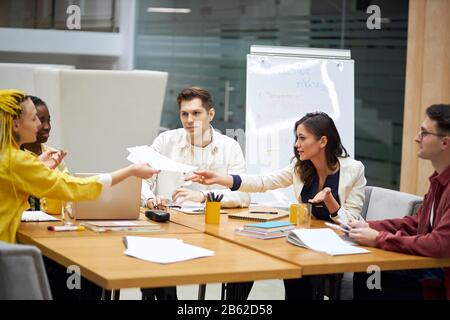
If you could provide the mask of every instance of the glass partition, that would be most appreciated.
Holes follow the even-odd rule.
[[[229,1],[211,0],[175,0],[171,1],[137,0],[137,16],[135,58],[135,68],[168,71],[169,78],[161,126],[168,128],[180,127],[176,95],[184,87],[194,85],[203,86],[213,93],[217,115],[213,125],[223,132],[227,129],[245,128],[246,56],[249,52],[250,44],[351,49],[352,57],[355,61],[355,156],[365,164],[368,184],[395,189],[399,188],[402,133],[408,14],[408,0],[393,1],[323,0],[306,1],[294,0],[233,0]],[[378,5],[381,10],[381,30],[369,30],[366,23],[369,16],[365,11],[370,4]],[[179,8],[178,12],[164,13],[154,8]]]

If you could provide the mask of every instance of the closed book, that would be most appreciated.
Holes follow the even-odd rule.
[[[115,227],[138,228],[160,229],[160,225],[155,223],[150,222],[145,220],[106,220],[102,221],[96,221],[84,222],[84,225],[87,226],[91,225],[97,227],[109,227],[113,228]]]
[[[247,230],[252,230],[261,231],[261,230],[269,233],[281,231],[286,231],[294,229],[295,227],[294,225],[288,222],[284,221],[267,221],[267,222],[248,224],[244,225],[244,229]]]
[[[239,235],[246,236],[259,239],[271,239],[276,238],[285,237],[289,234],[289,230],[285,231],[269,232],[262,232],[246,230],[243,228],[236,228],[235,233]]]
[[[126,220],[128,221],[120,220],[112,220],[108,221],[96,221],[84,222],[80,224],[95,232],[160,232],[160,225],[148,221],[142,220]]]

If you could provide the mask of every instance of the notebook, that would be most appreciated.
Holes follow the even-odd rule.
[[[263,232],[272,232],[288,230],[294,229],[295,227],[294,225],[287,221],[265,221],[267,222],[254,223],[250,224],[246,224],[244,227],[245,230],[253,230]]]
[[[287,239],[292,244],[331,255],[341,255],[356,254],[369,253],[370,251],[363,248],[352,245],[340,238],[332,229],[326,228],[318,228],[316,229],[295,229],[290,232]]]
[[[122,232],[156,232],[160,231],[160,225],[143,220],[136,220],[126,221],[120,220],[122,221],[100,221],[84,222],[80,224],[95,232],[109,232],[113,231]]]
[[[135,227],[142,227],[155,229],[159,229],[160,227],[159,225],[148,221],[143,220],[139,220],[123,221],[125,220],[113,221],[110,220],[106,221],[96,221],[88,222],[84,223],[87,224],[99,227],[126,227],[130,228]]]
[[[232,219],[252,220],[255,221],[270,221],[284,218],[289,216],[289,212],[280,209],[276,209],[268,207],[252,207],[247,211],[238,213],[228,214],[228,217]],[[277,214],[254,213],[250,213],[250,211],[273,212],[277,211]]]
[[[236,234],[264,240],[269,239],[284,237],[286,237],[290,231],[290,230],[271,232],[262,232],[247,230],[243,228],[237,228],[235,231]]]

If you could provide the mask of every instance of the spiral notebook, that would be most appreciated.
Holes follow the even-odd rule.
[[[289,212],[284,210],[267,207],[252,207],[248,210],[243,212],[237,213],[228,214],[229,219],[237,219],[257,221],[268,221],[280,219],[284,218],[289,216]],[[260,212],[267,212],[269,213],[250,213],[255,211]],[[276,214],[270,213],[268,212],[277,212]]]

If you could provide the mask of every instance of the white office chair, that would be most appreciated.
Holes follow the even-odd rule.
[[[365,189],[365,199],[361,215],[366,221],[400,218],[409,215],[415,214],[423,200],[423,198],[418,196],[402,192],[384,188],[367,186]],[[345,273],[341,282],[340,297],[343,300],[349,300],[353,299],[353,273]]]
[[[21,245],[14,245],[0,242],[0,300],[51,300],[52,297],[43,262],[41,253],[35,246]]]

